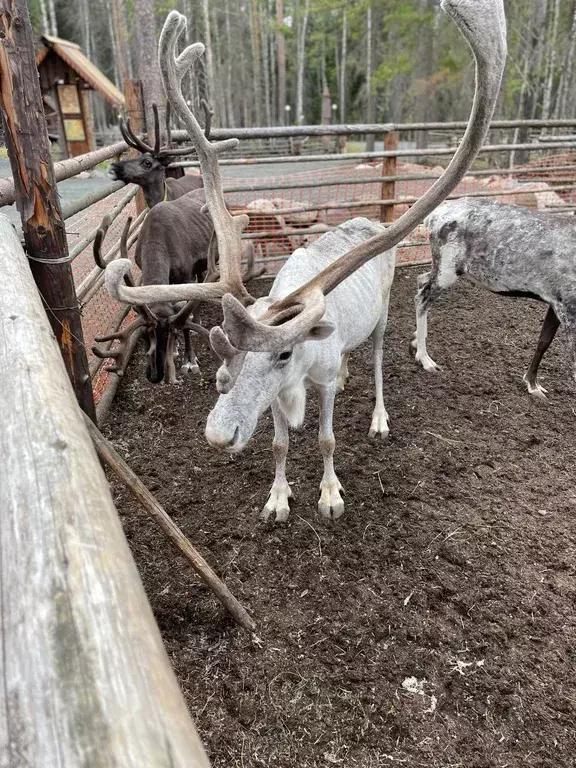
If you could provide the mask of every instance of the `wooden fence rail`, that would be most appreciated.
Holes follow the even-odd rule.
[[[3,649],[0,659],[0,767],[23,766],[30,768],[77,768],[81,766],[116,768],[207,768],[209,764],[172,670],[119,521],[106,480],[95,453],[20,242],[8,220],[0,214],[0,272],[4,278],[0,299],[0,400],[2,404],[0,508],[0,613]]]

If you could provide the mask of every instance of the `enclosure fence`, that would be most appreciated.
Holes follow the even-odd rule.
[[[251,222],[242,237],[257,244],[257,262],[265,264],[267,274],[273,276],[291,253],[351,217],[362,216],[388,224],[410,207],[437,179],[455,151],[466,124],[458,122],[366,125],[278,127],[245,129],[213,129],[214,140],[238,136],[241,148],[221,158],[226,200],[233,211],[247,213]],[[492,123],[490,135],[476,162],[450,199],[466,196],[483,197],[552,213],[570,215],[576,210],[576,141],[573,136],[553,135],[551,131],[574,129],[576,121],[501,121]],[[90,352],[95,337],[115,331],[131,319],[128,309],[111,299],[104,288],[103,273],[94,263],[91,248],[104,213],[113,219],[103,247],[105,262],[120,256],[120,236],[128,216],[133,217],[128,244],[131,256],[147,211],[136,204],[137,187],[106,181],[98,191],[62,205],[77,294],[81,304],[83,328],[95,398],[100,413],[109,405],[119,378],[104,371],[105,362]],[[122,154],[128,147],[123,141],[54,165],[58,181],[74,177]],[[424,264],[430,259],[425,228],[422,224],[399,246],[397,260],[399,265]],[[14,202],[14,186],[10,179],[0,181],[0,207]],[[379,140],[374,152],[356,151],[365,135],[374,133]],[[175,162],[171,167],[198,167],[197,160]],[[173,140],[184,141],[187,137],[183,131],[174,131]],[[519,130],[528,141],[512,142]]]

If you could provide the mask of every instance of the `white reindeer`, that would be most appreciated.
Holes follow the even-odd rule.
[[[273,450],[276,461],[276,473],[269,500],[262,513],[265,519],[274,511],[278,522],[288,518],[291,492],[285,473],[289,439],[288,427],[300,427],[304,420],[307,388],[311,385],[318,391],[320,406],[319,445],[324,464],[319,511],[325,517],[339,517],[345,509],[340,493],[342,488],[335,472],[333,461],[335,442],[332,426],[334,399],[338,389],[343,389],[347,375],[348,353],[372,336],[376,400],[369,435],[386,437],[388,433],[388,415],[384,406],[382,386],[382,344],[387,318],[390,289],[394,275],[395,252],[393,248],[367,263],[330,294],[323,318],[309,330],[305,339],[279,352],[248,352],[240,355],[231,346],[222,332],[210,335],[213,348],[225,362],[217,373],[217,387],[223,393],[208,418],[205,435],[211,445],[234,452],[242,450],[255,430],[259,418],[271,405],[275,432]],[[274,302],[287,296],[355,246],[382,232],[382,227],[364,218],[356,218],[325,234],[308,247],[296,250],[279,272],[267,297],[259,299],[248,310],[252,318],[259,319]],[[224,303],[228,321],[236,308],[225,298]]]
[[[240,263],[241,233],[248,223],[247,216],[230,216],[224,203],[217,159],[218,152],[231,147],[231,142],[208,143],[181,94],[181,78],[204,49],[199,43],[189,47],[176,59],[176,43],[187,22],[176,10],[167,17],[160,41],[160,63],[166,94],[197,148],[209,208],[218,241],[221,277],[217,284],[125,287],[122,278],[131,265],[122,259],[107,266],[106,285],[116,299],[134,304],[162,301],[222,300],[224,316],[223,328],[213,328],[210,334],[213,350],[224,359],[217,377],[222,394],[207,423],[207,436],[212,443],[233,451],[243,447],[253,432],[260,414],[271,404],[276,428],[274,446],[277,462],[276,478],[263,515],[276,511],[276,519],[286,519],[290,492],[284,472],[288,444],[287,425],[303,420],[306,386],[317,386],[321,398],[320,445],[325,464],[319,508],[322,514],[338,517],[344,510],[341,488],[333,468],[334,440],[332,425],[332,408],[338,380],[345,381],[348,351],[373,336],[377,396],[370,433],[385,436],[389,430],[382,395],[382,341],[394,264],[394,247],[450,193],[465,175],[486,135],[497,98],[506,55],[505,22],[502,0],[442,0],[442,7],[456,22],[474,53],[476,65],[476,91],[468,129],[452,161],[441,178],[402,216],[387,228],[359,219],[351,220],[304,249],[298,249],[279,274],[270,295],[247,309],[243,306],[254,302],[242,286]]]

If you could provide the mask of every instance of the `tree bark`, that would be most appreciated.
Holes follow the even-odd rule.
[[[226,93],[227,115],[227,127],[235,127],[236,123],[234,105],[234,97],[232,85],[232,76],[233,58],[231,54],[232,48],[232,37],[230,11],[230,0],[225,0],[225,23],[226,35],[228,46],[228,53],[226,57]]]
[[[258,126],[262,124],[261,109],[262,104],[261,85],[261,74],[260,33],[259,16],[260,10],[258,0],[251,0],[250,9],[250,33],[252,56],[253,88],[254,117],[255,123]]]
[[[276,0],[276,16],[277,28],[276,37],[277,59],[277,68],[278,72],[277,79],[278,103],[278,125],[286,125],[286,69],[285,46],[285,39],[282,29],[284,22],[283,0]]]
[[[366,21],[367,27],[367,53],[366,76],[366,123],[374,123],[374,106],[372,88],[372,5],[368,5]],[[375,143],[375,136],[372,134],[367,136],[366,147],[366,151],[374,151]]]
[[[79,403],[88,416],[94,420],[95,414],[91,383],[83,336],[80,311],[70,262],[66,260],[68,256],[68,249],[44,114],[40,86],[34,55],[34,39],[27,8],[26,0],[5,0],[0,9],[0,33],[3,41],[0,47],[0,100],[6,140],[16,193],[16,202],[21,218],[30,267],[46,309]]]
[[[210,11],[209,4],[209,0],[202,0],[204,33],[205,56],[207,83],[208,101],[213,103],[216,97],[215,84],[214,63],[211,36]]]
[[[342,19],[342,34],[341,51],[340,74],[339,90],[340,106],[340,120],[341,124],[346,124],[346,72],[347,50],[347,14],[344,8]]]
[[[272,126],[272,111],[271,98],[270,77],[269,54],[269,21],[267,4],[266,3],[263,10],[260,14],[260,35],[261,43],[262,63],[264,94],[264,110],[266,125]]]
[[[46,0],[40,0],[40,7],[42,23],[42,35],[49,35],[50,31],[47,12]]]
[[[142,83],[143,97],[147,131],[150,135],[153,131],[154,121],[152,107],[153,102],[157,104],[160,112],[160,124],[164,124],[164,95],[158,61],[156,31],[154,11],[154,0],[135,0],[136,23],[138,48],[138,76]]]
[[[124,21],[124,16],[122,6],[122,0],[110,0],[111,4],[111,29],[113,33],[115,41],[116,64],[117,64],[119,80],[120,80],[119,86],[121,90],[125,87],[125,83],[130,77],[128,61],[128,51],[126,27]]]
[[[542,111],[542,119],[549,119],[551,110],[553,85],[556,71],[556,51],[558,27],[560,0],[555,0],[552,12],[552,26],[548,41],[547,73],[544,91]],[[546,133],[544,128],[542,134]]]
[[[304,76],[305,54],[305,45],[310,5],[310,0],[305,0],[305,7],[303,16],[301,20],[299,18],[299,24],[297,36],[297,73],[296,96],[296,125],[304,125]]]
[[[54,36],[58,36],[58,30],[56,13],[55,4],[54,0],[48,0],[48,10],[50,25],[50,34]]]
[[[554,112],[554,119],[566,118],[567,114],[568,96],[572,89],[572,80],[574,68],[574,58],[576,54],[576,2],[573,2],[572,11],[572,19],[567,48],[564,63],[562,70]]]

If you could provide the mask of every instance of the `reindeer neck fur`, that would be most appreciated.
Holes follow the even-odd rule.
[[[207,251],[213,235],[213,227],[209,214],[201,212],[205,202],[204,190],[196,190],[173,201],[161,202],[149,211],[144,221],[136,249],[136,262],[142,271],[142,285],[162,285],[193,282],[205,268]]]
[[[326,298],[325,320],[334,324],[343,352],[353,349],[370,335],[381,314],[383,297],[388,291],[394,275],[396,249],[394,248],[365,264],[331,292]],[[323,235],[305,248],[296,250],[278,273],[268,297],[275,302],[289,295],[354,247],[382,232],[382,226],[363,217],[357,217],[344,223],[334,230]],[[258,311],[257,302],[252,311]]]

